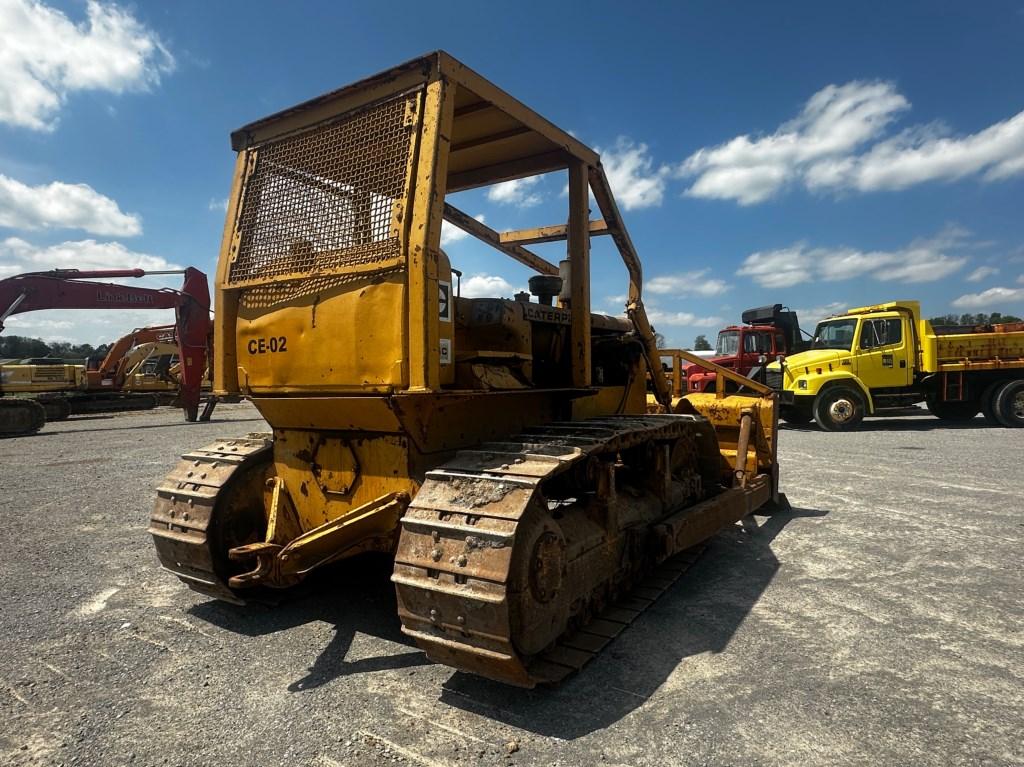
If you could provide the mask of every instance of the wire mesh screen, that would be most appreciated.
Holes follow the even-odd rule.
[[[239,223],[239,250],[229,272],[230,283],[261,281],[288,274],[337,274],[354,267],[372,271],[374,263],[392,267],[401,253],[395,202],[405,202],[407,195],[407,168],[413,129],[406,117],[410,96],[401,96],[340,120],[259,146],[256,167],[247,180]]]

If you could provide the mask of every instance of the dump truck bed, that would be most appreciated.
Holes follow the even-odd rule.
[[[1019,324],[994,326],[993,332],[976,332],[936,335],[926,321],[922,321],[921,342],[922,353],[921,368],[924,373],[1024,368],[1024,325]]]

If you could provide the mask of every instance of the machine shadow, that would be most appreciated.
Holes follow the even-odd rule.
[[[972,419],[964,421],[942,420],[927,414],[906,416],[882,416],[866,418],[853,432],[835,432],[830,434],[840,435],[846,433],[878,431],[882,432],[915,431],[996,429],[1000,427],[987,421],[980,415]],[[821,431],[815,424],[790,424],[782,422],[779,430],[808,432]]]
[[[427,665],[431,663],[407,636],[401,633],[394,587],[391,583],[392,559],[384,555],[365,554],[318,570],[276,605],[252,605],[240,606],[218,601],[209,601],[194,605],[188,610],[194,616],[226,630],[252,637],[267,635],[317,621],[324,621],[334,625],[334,636],[308,669],[308,673],[288,686],[289,691],[298,692],[322,686],[339,677],[362,673]],[[346,656],[357,631],[362,633],[409,647],[413,651],[396,654],[390,653],[348,662]]]
[[[780,565],[771,548],[772,541],[793,519],[824,516],[829,512],[796,508],[766,517],[751,518],[715,536],[699,561],[617,640],[613,642],[581,672],[558,686],[527,691],[456,671],[440,689],[440,702],[543,735],[574,739],[612,724],[643,704],[658,689],[685,658],[708,651],[721,653],[774,577]],[[218,601],[201,602],[188,609],[193,616],[229,631],[251,637],[265,636],[316,621],[333,623],[335,634],[313,662],[306,675],[287,686],[292,693],[310,690],[347,675],[428,665],[432,663],[400,629],[394,588],[390,581],[392,562],[389,556],[367,554],[317,571],[278,604],[238,606]],[[409,652],[391,652],[350,662],[346,658],[356,631],[409,648]],[[642,649],[636,650],[637,635],[641,633]],[[587,706],[578,706],[580,699],[592,702]]]
[[[104,432],[143,429],[157,429],[176,428],[189,423],[183,421],[163,424],[136,424],[126,423],[110,426],[106,428],[95,428],[75,429],[74,433]],[[263,418],[257,417],[214,419],[206,423],[223,424],[253,422],[262,422]],[[28,437],[47,437],[64,434],[63,431],[41,431]],[[65,423],[81,420],[94,420],[90,418],[82,418],[74,417]],[[101,420],[117,420],[117,415],[105,417]]]
[[[576,675],[556,687],[527,690],[515,688],[456,671],[442,688],[441,701],[458,708],[545,736],[572,740],[609,726],[644,704],[686,658],[705,652],[722,652],[776,574],[780,564],[771,549],[772,540],[795,518],[825,516],[829,512],[796,508],[764,518],[750,518],[714,537],[701,559],[643,615]]]

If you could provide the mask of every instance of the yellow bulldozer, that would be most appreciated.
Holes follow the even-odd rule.
[[[159,488],[150,528],[161,564],[198,592],[242,603],[294,585],[316,567],[364,552],[392,552],[401,626],[435,661],[520,687],[558,681],[591,658],[686,567],[674,558],[757,509],[780,503],[776,467],[777,419],[774,395],[765,388],[673,401],[641,298],[642,269],[597,153],[444,52],[435,52],[243,127],[231,135],[236,162],[216,280],[214,393],[249,397],[274,432],[222,440],[187,454]],[[452,193],[555,171],[567,174],[567,223],[516,231],[496,232],[450,204]],[[526,291],[509,298],[460,296],[458,275],[439,243],[445,220],[536,272]],[[610,236],[630,276],[625,317],[590,312],[590,242],[597,236]],[[565,258],[554,264],[527,246],[564,240]],[[646,413],[648,386],[663,413]],[[602,217],[590,220],[590,194]]]

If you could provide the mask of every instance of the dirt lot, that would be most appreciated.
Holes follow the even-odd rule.
[[[1024,765],[1024,633],[1022,629],[1022,452],[1024,432],[987,428],[981,420],[954,430],[925,415],[867,422],[865,431],[849,435],[787,429],[781,444],[783,484],[796,510],[720,534],[690,572],[582,673],[557,689],[513,690],[433,665],[400,635],[387,561],[362,559],[338,567],[310,583],[307,595],[274,610],[235,608],[198,597],[158,568],[146,528],[155,485],[184,450],[266,427],[248,404],[219,407],[213,423],[185,425],[174,410],[78,419],[50,426],[34,437],[0,442],[0,516],[8,543],[0,559],[0,763],[103,765],[862,765]]]

